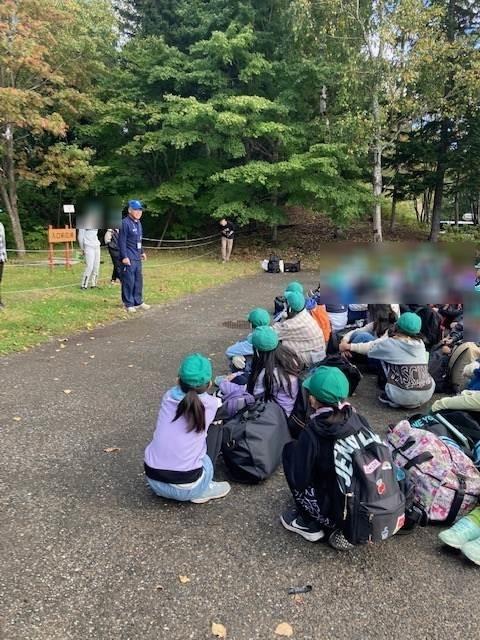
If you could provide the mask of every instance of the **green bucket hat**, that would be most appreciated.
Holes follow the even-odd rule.
[[[251,325],[255,328],[262,326],[270,326],[270,315],[266,309],[260,308],[255,308],[251,310],[247,318]]]
[[[212,379],[213,375],[211,361],[201,354],[197,353],[186,356],[182,362],[178,373],[180,380],[190,387],[195,388],[201,387],[209,383]]]
[[[255,349],[261,352],[267,352],[275,350],[279,343],[279,337],[276,331],[271,326],[262,326],[255,329],[252,335],[252,344]]]
[[[305,307],[305,299],[304,294],[297,291],[286,291],[285,296],[288,306],[292,311],[297,312],[302,311]]]
[[[298,292],[304,295],[304,288],[302,284],[296,281],[293,281],[287,285],[285,292]]]
[[[312,375],[304,381],[303,386],[307,391],[319,401],[331,404],[336,404],[349,396],[349,383],[347,378],[340,369],[333,367],[320,366]]]
[[[421,330],[421,318],[416,314],[412,312],[406,312],[401,314],[397,321],[396,325],[399,330],[403,333],[410,336],[415,336],[419,334]]]

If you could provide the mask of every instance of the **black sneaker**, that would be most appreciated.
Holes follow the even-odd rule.
[[[311,542],[316,542],[324,538],[324,531],[318,523],[312,519],[307,520],[304,516],[300,515],[298,510],[295,507],[285,512],[280,516],[280,520],[283,526],[288,530],[300,535],[305,539]]]
[[[338,530],[333,531],[329,537],[328,543],[335,549],[339,551],[347,551],[353,549],[354,545],[351,544],[345,537],[342,531],[337,529]]]
[[[392,408],[400,408],[400,406],[390,400],[386,394],[387,393],[382,393],[378,398],[378,399],[381,403],[386,405]]]

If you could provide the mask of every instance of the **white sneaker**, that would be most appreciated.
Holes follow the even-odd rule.
[[[208,502],[213,499],[223,498],[230,492],[231,488],[230,484],[227,482],[210,482],[208,487],[202,496],[198,498],[190,500],[193,503],[200,504]]]
[[[129,313],[136,313],[136,308],[134,307],[126,307],[126,311]]]
[[[145,303],[142,303],[135,308],[143,310],[149,310],[151,307],[152,306]]]

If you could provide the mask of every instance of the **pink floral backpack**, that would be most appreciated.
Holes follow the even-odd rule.
[[[469,512],[478,504],[480,495],[480,474],[469,457],[456,447],[448,445],[434,434],[421,429],[413,428],[407,420],[403,420],[390,430],[387,436],[387,443],[392,453],[393,460],[398,467],[403,468],[413,489],[413,501],[424,509],[430,521],[453,523],[457,518]]]

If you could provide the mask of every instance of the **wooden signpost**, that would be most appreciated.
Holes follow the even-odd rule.
[[[73,243],[76,239],[76,229],[66,225],[65,228],[54,228],[49,224],[48,231],[48,238],[49,248],[48,257],[50,270],[54,265],[54,244],[64,243],[64,263],[66,268],[70,268],[72,264]]]

